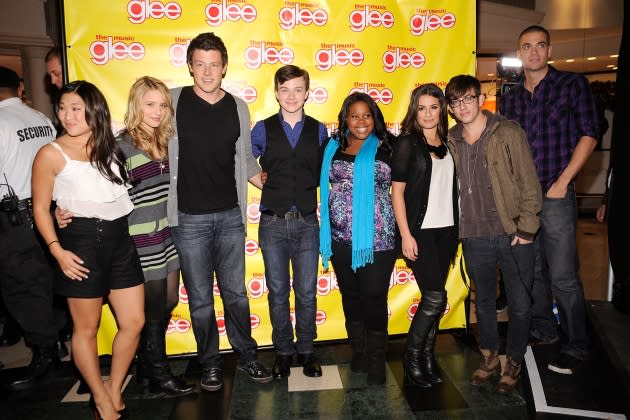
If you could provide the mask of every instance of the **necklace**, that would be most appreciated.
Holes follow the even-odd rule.
[[[475,173],[477,165],[478,149],[478,145],[479,141],[476,141],[474,144],[466,148],[468,156],[467,163],[468,191],[467,189],[469,195],[472,194],[472,183]],[[470,153],[474,153],[474,159],[473,163],[472,174],[471,173],[471,158]]]

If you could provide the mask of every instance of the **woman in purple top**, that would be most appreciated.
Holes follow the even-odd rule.
[[[338,117],[339,128],[325,149],[320,182],[321,219],[320,238],[320,250],[324,267],[328,269],[328,258],[332,263],[340,288],[347,332],[353,351],[351,366],[353,372],[368,372],[367,384],[381,384],[385,382],[385,355],[388,317],[387,298],[390,277],[396,257],[396,229],[390,194],[391,178],[391,142],[394,136],[387,131],[382,113],[371,97],[363,93],[353,93],[345,99]]]

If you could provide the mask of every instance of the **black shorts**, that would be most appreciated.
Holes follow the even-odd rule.
[[[88,278],[81,281],[71,279],[64,274],[58,266],[55,284],[55,291],[61,296],[87,298],[108,296],[111,289],[122,289],[136,286],[145,283],[138,254],[134,244],[129,234],[127,218],[123,217],[112,221],[93,218],[74,217],[65,229],[58,229],[58,237],[63,248],[73,252],[84,261],[84,266],[89,269]]]

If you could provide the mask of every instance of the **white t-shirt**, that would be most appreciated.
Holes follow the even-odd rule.
[[[35,155],[42,146],[53,141],[56,136],[56,131],[51,121],[43,114],[24,104],[20,98],[15,97],[0,101],[0,199],[8,192],[8,187],[4,184],[8,182],[20,200],[31,197],[31,175],[32,165]]]

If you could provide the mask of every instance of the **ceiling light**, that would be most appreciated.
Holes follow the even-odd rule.
[[[547,64],[553,64],[556,62],[554,60],[551,60],[547,61]]]
[[[574,59],[567,59],[566,61],[567,63],[571,63],[575,61]]]
[[[611,58],[618,58],[619,55],[618,54],[614,54],[609,56]]]
[[[613,68],[616,66],[614,64],[610,64],[605,67],[609,68]]]
[[[597,59],[597,57],[588,57],[587,59],[588,61],[592,61]]]
[[[522,63],[520,59],[511,57],[503,57],[501,60],[501,66],[506,67],[521,67]]]
[[[496,75],[493,73],[489,73],[488,72],[487,76],[491,77]]]

